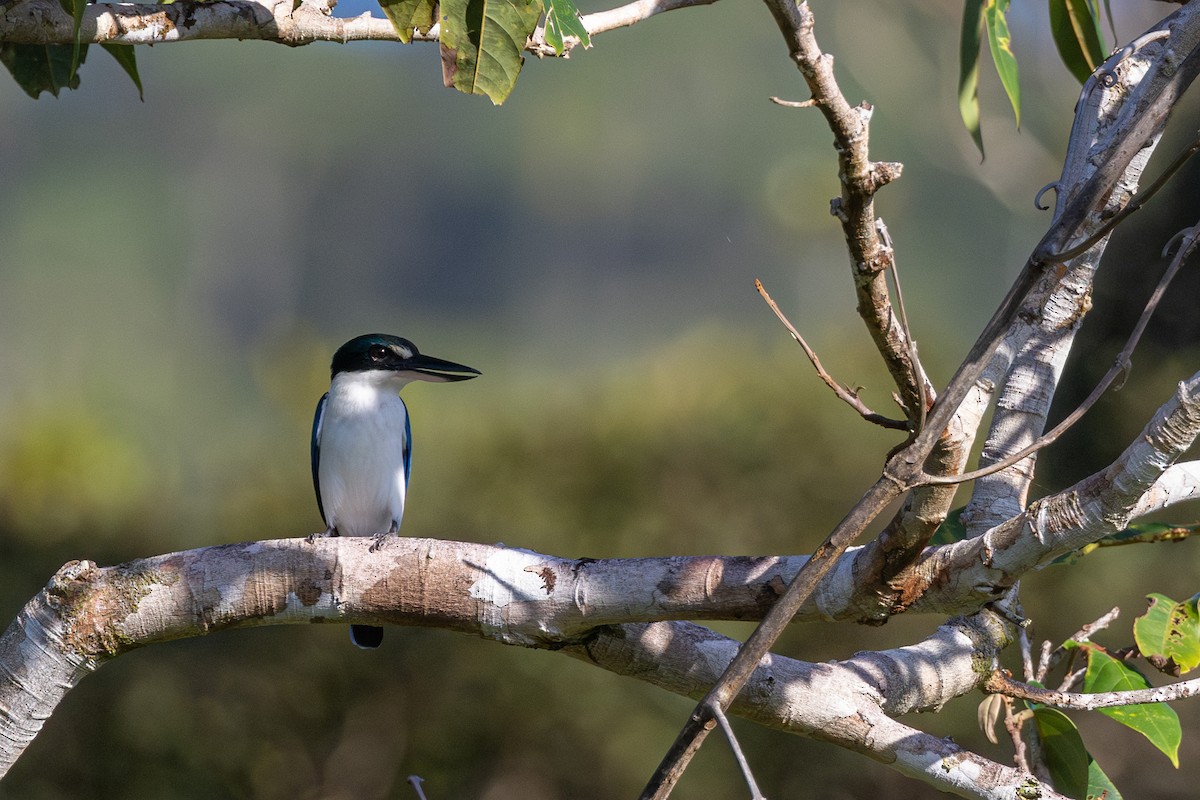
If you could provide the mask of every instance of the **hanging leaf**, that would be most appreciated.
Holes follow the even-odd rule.
[[[138,90],[140,100],[144,100],[143,88],[137,68],[135,48],[133,45],[102,43],[101,47],[112,56],[131,79]]]
[[[1090,757],[1074,722],[1059,710],[1043,706],[1033,708],[1036,733],[1041,742],[1041,751],[1054,788],[1060,793],[1077,800],[1086,800],[1087,795]]]
[[[1197,607],[1197,597],[1178,603],[1162,594],[1150,594],[1149,606],[1145,614],[1136,619],[1133,627],[1135,640],[1140,651],[1144,656],[1158,656],[1173,660],[1182,672],[1187,672],[1200,665],[1200,611]]]
[[[444,83],[467,94],[485,94],[498,106],[504,101],[512,90],[523,63],[522,51],[543,12],[541,0],[443,0],[441,6],[440,35]]]
[[[73,37],[72,54],[69,73],[70,79],[74,79],[78,66],[83,62],[80,32],[82,19],[88,0],[60,0],[60,4],[65,11],[73,16]]]
[[[1173,765],[1178,768],[1178,750],[1181,739],[1181,727],[1177,713],[1163,702],[1138,705],[1098,709],[1101,713],[1142,734],[1171,760]],[[1126,664],[1113,658],[1095,646],[1087,646],[1088,662],[1084,682],[1084,691],[1090,693],[1135,690],[1149,688],[1150,684],[1141,674]]]
[[[1049,0],[1049,14],[1052,35],[1063,63],[1082,84],[1105,59],[1105,49],[1098,9],[1091,0]]]
[[[429,33],[436,21],[437,0],[379,0],[381,8],[392,24],[402,42],[406,44],[411,43],[415,29],[422,34]]]
[[[79,76],[72,71],[73,47],[69,45],[37,45],[2,42],[0,46],[0,60],[25,92],[35,99],[45,90],[57,97],[61,88],[76,89],[79,85]],[[83,63],[86,56],[86,45],[80,50],[79,63]]]
[[[984,0],[965,0],[960,39],[960,66],[958,96],[960,114],[965,126],[983,158],[984,152],[980,122],[978,95],[978,67],[984,27],[983,16]]]
[[[1018,76],[1017,62],[1011,48],[1011,37],[1005,16],[1009,6],[1009,0],[988,0],[984,14],[985,25],[988,35],[989,47],[996,69],[1014,112],[1017,127],[1020,128],[1020,92]]]
[[[578,38],[585,48],[590,47],[590,37],[583,23],[578,10],[573,0],[545,0],[545,39],[554,49],[557,54],[561,55],[564,47],[564,39],[571,36]]]

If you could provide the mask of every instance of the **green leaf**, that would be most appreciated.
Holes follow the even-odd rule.
[[[435,25],[436,0],[378,0],[384,13],[392,23],[401,41],[407,44],[411,43],[414,29],[425,35]]]
[[[109,43],[102,43],[101,47],[112,56],[131,79],[138,91],[140,100],[144,100],[143,88],[137,68],[135,48],[133,45],[128,45]]]
[[[1094,7],[1092,0],[1049,0],[1049,12],[1052,35],[1063,63],[1080,82],[1084,82],[1105,59],[1105,49],[1098,8]]]
[[[3,42],[0,46],[0,60],[25,92],[35,99],[45,90],[57,97],[61,88],[74,89],[79,87],[79,77],[72,71],[73,47],[69,45],[34,45]],[[86,45],[80,51],[79,64],[86,58]]]
[[[1181,728],[1178,717],[1174,710],[1162,703],[1151,703],[1138,705],[1097,709],[1103,714],[1140,733],[1169,758],[1174,766],[1178,768],[1178,750],[1181,739]],[[1087,648],[1088,664],[1084,681],[1084,691],[1088,693],[1135,690],[1149,688],[1150,684],[1142,675],[1131,667],[1093,646]]]
[[[541,0],[444,0],[441,4],[441,30],[440,34],[444,83],[465,93],[486,95],[497,105],[501,104],[512,91],[523,63],[521,52],[541,16],[543,9]]]
[[[1055,789],[1059,792],[1077,800],[1085,800],[1087,794],[1090,758],[1075,723],[1059,710],[1043,706],[1039,706],[1033,710],[1037,733],[1040,738],[1045,764]]]
[[[930,539],[929,545],[935,546],[949,544],[966,539],[966,527],[961,521],[961,514],[966,506],[951,510]]]
[[[1149,606],[1145,614],[1135,620],[1133,628],[1136,643],[1141,653],[1146,656],[1159,656],[1172,659],[1183,673],[1200,666],[1200,611],[1197,607],[1197,597],[1178,603],[1163,594],[1148,594]]]
[[[984,153],[980,122],[978,95],[978,66],[984,26],[983,19],[984,0],[965,0],[960,39],[960,67],[958,97],[960,114],[965,126],[983,157]]]
[[[86,8],[87,0],[60,0],[61,7],[73,17],[73,37],[72,56],[70,64],[70,79],[74,78],[78,67],[82,62],[82,46],[80,32],[82,17]]]
[[[1009,0],[987,0],[984,16],[985,25],[988,34],[989,48],[999,76],[1014,112],[1017,127],[1020,128],[1020,93],[1017,62],[1011,48],[1011,37],[1005,15],[1009,6]]]
[[[1088,800],[1123,800],[1122,796],[1115,786],[1094,759],[1089,761],[1088,770],[1088,781],[1087,796]]]
[[[562,55],[564,44],[564,39],[569,36],[573,36],[579,39],[582,45],[586,48],[590,47],[590,38],[586,29],[583,24],[580,14],[573,0],[545,0],[545,39],[554,49],[556,53]]]

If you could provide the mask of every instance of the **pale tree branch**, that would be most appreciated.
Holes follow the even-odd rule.
[[[636,627],[639,618],[649,627],[682,618],[751,619],[766,612],[806,559],[685,557],[619,560],[565,559],[490,545],[402,538],[371,554],[369,539],[335,538],[311,542],[301,539],[222,546],[165,555],[105,569],[86,562],[68,563],[0,638],[0,659],[6,680],[0,683],[0,765],[5,771],[30,742],[68,690],[110,658],[145,644],[242,626],[321,622],[373,622],[432,625],[523,646],[592,653],[603,632]],[[1162,458],[1186,445],[1200,423],[1195,406],[1166,405],[1142,437]],[[855,561],[848,553],[805,609],[810,618],[827,618],[856,595]],[[891,714],[939,704],[964,690],[966,675],[947,693],[944,683],[917,681],[930,695],[912,687],[884,702],[883,712]],[[736,643],[719,637],[728,654],[710,663],[712,670],[701,677],[690,660],[674,667],[689,677],[688,696],[700,694],[736,649]],[[1108,481],[1135,492],[1139,482],[1126,479],[1134,464],[1156,459],[1130,456],[1103,473]],[[1055,552],[1067,531],[1046,529],[1030,539]],[[947,605],[945,593],[932,592],[910,610],[942,611]],[[980,601],[969,581],[938,580]],[[1176,474],[1196,475],[1194,463],[1160,473],[1177,485]],[[963,570],[955,558],[941,561],[948,578]],[[754,713],[793,718],[795,710],[759,710]],[[957,544],[937,551],[957,551]]]
[[[1061,798],[1055,791],[1017,770],[989,761],[941,737],[935,737],[898,722],[893,716],[937,707],[931,700],[972,691],[986,676],[978,672],[1010,641],[1011,629],[998,615],[986,612],[971,617],[949,620],[927,639],[914,645],[880,652],[861,653],[848,660],[814,665],[772,654],[762,661],[731,708],[733,713],[769,727],[815,736],[875,758],[896,770],[964,798],[1011,798],[1027,788],[1036,797]],[[738,649],[737,643],[699,626],[681,622],[623,626],[599,633],[583,647],[568,647],[567,652],[599,666],[632,676],[678,694],[700,697]],[[675,665],[687,665],[681,673]]]
[[[301,540],[249,543],[174,553],[103,570],[86,561],[66,565],[0,638],[0,655],[9,679],[0,686],[0,701],[7,712],[0,720],[0,766],[7,770],[60,700],[81,678],[123,653],[156,642],[254,625],[366,620],[428,625],[474,634],[508,644],[556,651],[686,696],[701,697],[737,652],[739,643],[688,621],[578,627],[580,613],[586,618],[587,594],[577,586],[558,586],[554,578],[563,564],[547,567],[537,554],[465,543],[402,539],[373,554],[367,541],[342,538],[309,543]],[[757,723],[788,732],[812,736],[861,752],[909,775],[965,797],[1007,798],[1027,777],[891,719],[902,714],[935,708],[976,689],[1011,638],[1013,628],[998,614],[983,612],[945,622],[927,640],[893,650],[860,653],[847,660],[817,665],[772,654],[762,661],[730,711]],[[401,599],[395,608],[380,608],[381,596]],[[576,609],[557,620],[555,610]]]
[[[1200,499],[1200,461],[1191,461],[1171,465],[1139,500],[1132,510],[1134,518],[1142,517],[1184,502]]]
[[[302,3],[294,8],[291,0],[252,2],[245,0],[215,0],[211,2],[180,1],[162,5],[127,3],[115,4],[99,3],[86,6],[80,25],[80,38],[83,43],[148,45],[195,40],[218,39],[256,40],[298,45],[321,41],[344,43],[369,40],[401,41],[389,20],[364,14],[352,19],[329,16],[328,9]],[[4,11],[1,28],[3,41],[28,44],[69,44],[73,42],[74,21],[56,0],[21,0]]]
[[[1067,235],[1091,241],[1086,252],[1078,253],[1057,273],[1049,271],[1041,289],[1033,294],[1010,331],[1005,349],[1016,355],[1006,374],[980,462],[981,468],[1003,462],[1027,451],[1042,433],[1062,370],[1082,318],[1090,308],[1092,282],[1108,239],[1103,235],[1137,190],[1141,174],[1158,140],[1180,88],[1172,86],[1175,55],[1194,50],[1197,40],[1194,9],[1183,16],[1174,15],[1112,56],[1086,83],[1079,100],[1061,176],[1056,183],[1056,222],[1079,225],[1077,232],[1049,236],[1038,249],[1039,254],[1055,249],[1048,241],[1064,241]],[[995,474],[979,477],[962,519],[973,536],[1014,516],[1024,508],[1034,469],[1033,453]],[[1117,141],[1126,163],[1114,190],[1088,211],[1081,206],[1095,196],[1100,165],[1112,169],[1108,161],[1095,158],[1096,148]],[[1156,125],[1142,126],[1137,133],[1129,131],[1149,107]],[[1189,152],[1163,173],[1172,174]]]
[[[717,0],[635,0],[633,2],[608,10],[582,15],[581,20],[590,37],[597,34],[637,24],[661,13],[682,8],[714,4]],[[539,56],[555,56],[560,55],[552,46],[546,43],[544,27],[539,26],[531,38],[526,49]],[[581,44],[578,37],[566,36],[563,42],[563,55],[569,55],[570,51]]]
[[[346,43],[357,41],[402,41],[389,19],[365,13],[355,17],[338,17],[331,14],[334,3],[293,2],[289,0],[179,0],[171,4],[97,3],[86,6],[79,29],[82,43],[145,45],[204,39],[260,40],[290,45],[302,45],[320,41]],[[6,0],[0,4],[0,40],[28,44],[73,44],[75,22],[56,0]],[[627,27],[667,11],[710,4],[717,0],[638,0],[623,6],[582,16],[582,21],[590,36]],[[538,27],[523,49],[539,56],[560,55],[544,40],[544,28]],[[412,41],[438,42],[437,25],[427,33],[413,32]],[[581,43],[577,37],[564,38],[563,55]]]

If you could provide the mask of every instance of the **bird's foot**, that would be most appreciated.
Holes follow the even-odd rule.
[[[338,535],[337,529],[332,526],[323,531],[315,532],[306,538],[306,543],[311,544],[320,538],[325,538]]]
[[[387,531],[372,535],[372,543],[369,548],[369,552],[375,552],[381,549],[392,537],[398,537],[399,525],[394,521],[391,526]]]

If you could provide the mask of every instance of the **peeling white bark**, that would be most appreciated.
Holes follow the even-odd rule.
[[[1002,350],[1012,354],[1010,363],[997,383],[1001,385],[990,429],[980,457],[980,467],[999,462],[1033,444],[1044,431],[1051,404],[1076,333],[1090,307],[1093,278],[1108,243],[1107,236],[1083,254],[1068,262],[1061,271],[1050,270],[1007,336]],[[1113,56],[1101,71],[1106,79],[1090,78],[1081,93],[1062,173],[1056,185],[1055,222],[1059,221],[1070,199],[1078,195],[1105,162],[1095,158],[1130,126],[1130,119],[1159,87],[1157,67],[1170,55],[1163,31],[1142,37],[1146,45]],[[1037,458],[1035,453],[1000,472],[978,479],[962,519],[971,536],[980,534],[1019,514],[1025,508]],[[1157,145],[1166,121],[1165,116],[1138,150],[1109,195],[1098,199],[1076,238],[1081,239],[1100,226],[1135,194],[1147,162]],[[1184,33],[1170,45],[1186,50],[1195,45],[1195,33],[1186,34],[1187,21],[1176,24],[1175,31]]]
[[[701,696],[731,660],[740,644],[693,623],[608,624],[613,617],[629,616],[634,597],[660,597],[663,609],[699,608],[724,591],[722,560],[644,559],[621,562],[565,561],[522,550],[465,543],[401,538],[373,554],[366,539],[332,538],[310,543],[302,539],[230,545],[176,553],[109,568],[74,561],[63,568],[0,638],[0,658],[6,679],[0,689],[0,775],[13,764],[64,695],[86,675],[117,655],[150,643],[251,625],[360,621],[436,625],[521,646],[553,649],[687,696]],[[924,642],[888,651],[861,653],[844,662],[813,664],[771,654],[763,663],[733,711],[765,725],[829,740],[866,754],[918,778],[969,797],[1006,797],[1027,777],[890,719],[896,715],[937,707],[976,688],[989,674],[996,655],[1011,639],[1011,629],[994,613],[948,621]]]
[[[1034,788],[1042,799],[1063,797],[1031,777],[963,749],[950,740],[932,736],[892,718],[903,713],[939,708],[938,699],[974,690],[981,672],[988,672],[992,657],[1007,644],[1010,632],[996,615],[989,613],[951,620],[918,645],[880,652],[859,654],[848,660],[816,665],[772,654],[757,669],[731,708],[734,713],[769,727],[811,735],[874,758],[910,776],[963,797],[993,800],[1011,800],[1020,788]],[[567,647],[566,653],[592,664],[697,699],[703,696],[735,653],[739,644],[700,626],[687,623],[657,623],[604,629],[583,645]]]

